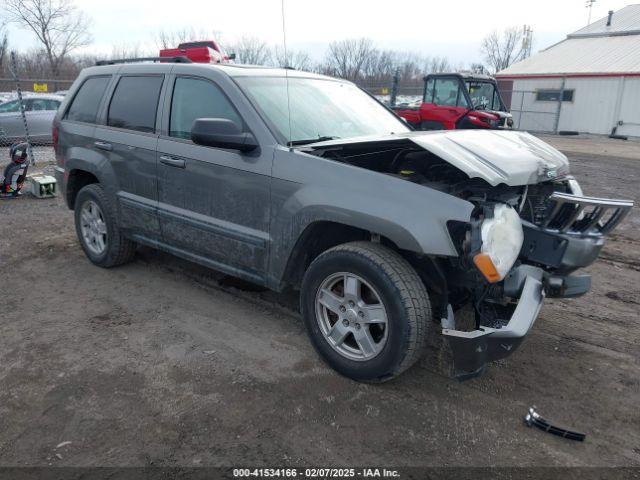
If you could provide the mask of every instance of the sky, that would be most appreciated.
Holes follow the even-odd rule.
[[[534,33],[534,52],[560,41],[568,34],[586,25],[588,16],[585,0],[437,0],[284,0],[286,35],[289,48],[295,50],[305,49],[316,61],[321,59],[329,42],[347,38],[370,37],[379,48],[406,50],[429,56],[446,56],[455,64],[468,64],[481,60],[480,43],[483,37],[495,29],[500,30],[510,26],[530,25]],[[230,44],[242,35],[259,37],[271,44],[283,44],[281,0],[183,0],[177,1],[147,0],[75,0],[77,6],[91,18],[93,42],[83,52],[110,54],[116,47],[137,46],[143,49],[154,50],[157,31],[193,28],[197,31],[221,32],[221,42]],[[597,0],[593,6],[592,21],[605,16],[608,10],[618,10],[635,0]],[[31,34],[12,27],[11,48],[22,50],[36,45]]]

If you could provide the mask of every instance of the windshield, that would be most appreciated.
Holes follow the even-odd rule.
[[[405,132],[410,131],[396,116],[354,85],[337,81],[306,78],[289,78],[288,90],[291,101],[287,101],[287,86],[285,77],[238,77],[237,81],[261,112],[281,143],[285,144],[291,140],[292,144],[301,144],[330,139],[342,139],[359,136]],[[289,125],[289,107],[291,111],[291,121]],[[288,138],[291,127],[291,139]]]
[[[488,82],[469,81],[465,82],[474,108],[479,108],[499,111],[503,110],[499,95],[493,83]]]

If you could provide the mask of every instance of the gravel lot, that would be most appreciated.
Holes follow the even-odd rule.
[[[462,384],[441,376],[435,351],[397,380],[378,386],[362,385],[341,377],[323,365],[310,346],[297,313],[295,295],[255,291],[216,273],[148,249],[140,249],[136,262],[108,271],[90,265],[75,238],[72,215],[60,199],[39,200],[25,196],[18,200],[0,201],[0,253],[2,304],[0,352],[0,465],[115,466],[285,465],[476,466],[640,466],[640,215],[637,207],[607,243],[600,260],[588,270],[594,275],[593,291],[580,299],[547,302],[529,338],[511,358],[491,366],[484,376]],[[547,137],[571,157],[573,170],[587,194],[639,199],[640,144],[603,139]],[[522,417],[533,403],[544,416],[588,433],[585,443],[570,442],[523,426]],[[50,158],[48,149],[37,150],[38,160]]]

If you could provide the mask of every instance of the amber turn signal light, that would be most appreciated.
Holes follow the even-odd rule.
[[[473,261],[477,268],[482,273],[489,283],[493,283],[497,282],[501,280],[500,276],[489,255],[482,253],[478,253],[473,257]]]

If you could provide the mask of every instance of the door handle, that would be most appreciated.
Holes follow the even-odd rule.
[[[186,166],[186,161],[183,159],[176,158],[169,156],[164,155],[160,157],[160,163],[161,163],[168,166],[179,168],[185,168]]]
[[[113,148],[111,144],[106,142],[96,141],[95,143],[94,141],[94,146],[98,149],[106,151],[112,151]]]

